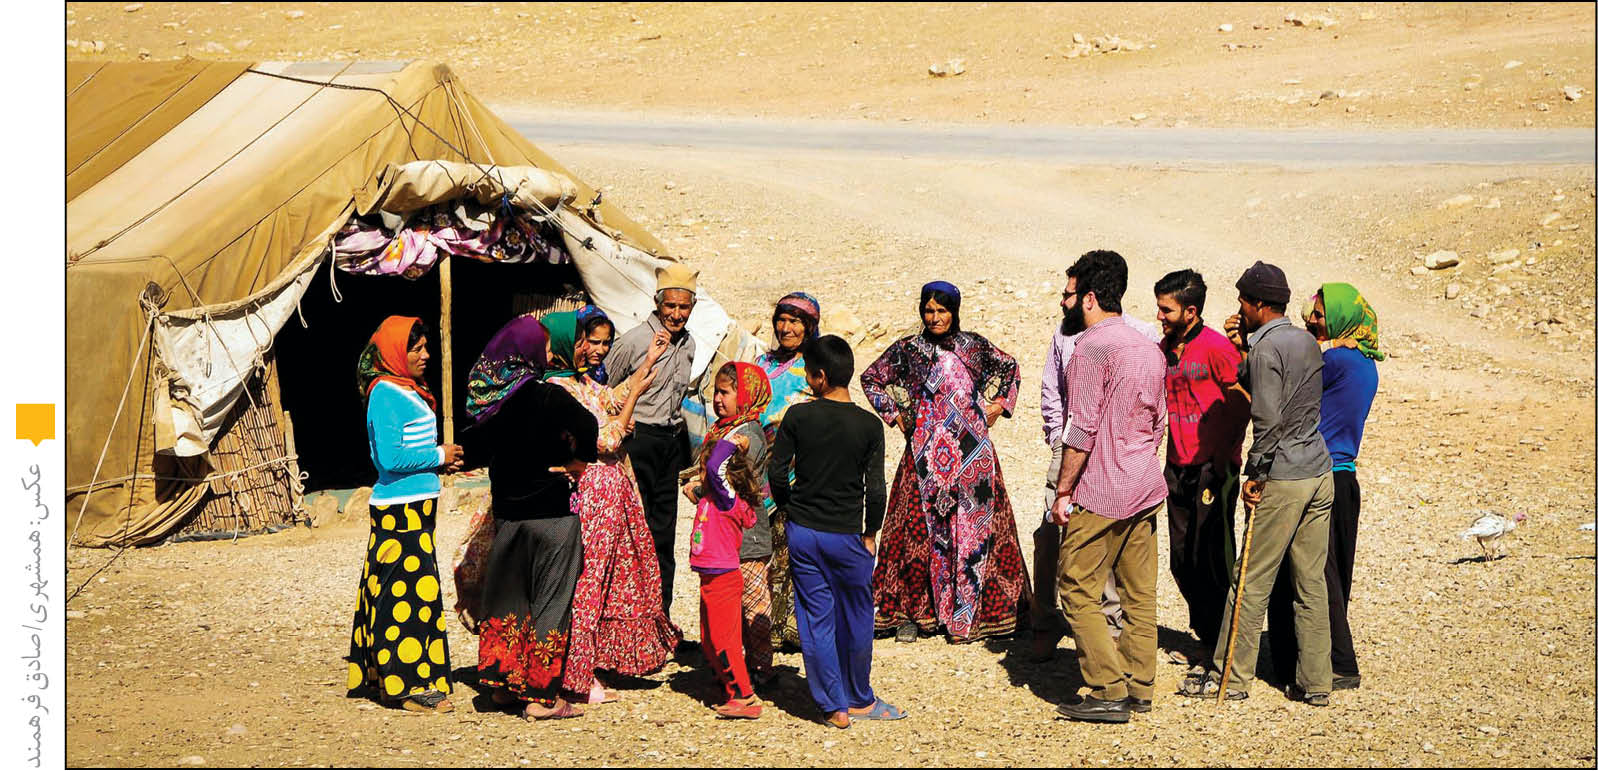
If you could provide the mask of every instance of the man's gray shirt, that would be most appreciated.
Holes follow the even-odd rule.
[[[1315,339],[1307,332],[1294,326],[1283,316],[1263,325],[1248,337],[1249,354],[1239,369],[1239,381],[1247,384],[1250,393],[1253,437],[1244,472],[1251,479],[1294,480],[1314,478],[1331,471],[1332,461],[1319,430],[1323,358]]]
[[[684,331],[668,345],[657,365],[659,369],[655,381],[636,401],[633,416],[636,423],[672,429],[684,426],[681,410],[683,399],[690,394],[691,369],[694,352],[694,340]],[[633,374],[643,362],[656,332],[665,329],[657,313],[651,313],[644,323],[620,336],[605,360],[608,382],[617,385]]]

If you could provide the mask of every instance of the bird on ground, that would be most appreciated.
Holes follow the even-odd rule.
[[[1499,557],[1503,556],[1499,542],[1505,535],[1515,530],[1519,524],[1527,518],[1525,513],[1517,513],[1512,517],[1489,511],[1480,515],[1467,530],[1459,535],[1464,540],[1475,539],[1483,551],[1485,562],[1497,558],[1492,553],[1498,553]]]

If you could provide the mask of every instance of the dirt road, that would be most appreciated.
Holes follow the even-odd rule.
[[[501,111],[514,128],[537,143],[701,148],[718,150],[850,152],[871,155],[981,159],[1015,159],[1084,164],[1120,164],[1269,165],[1299,167],[1458,165],[1590,164],[1594,163],[1594,133],[1587,129],[1537,130],[1447,130],[1376,131],[1039,127],[957,125],[887,125],[840,121],[714,120],[619,114],[567,113],[513,108]]]

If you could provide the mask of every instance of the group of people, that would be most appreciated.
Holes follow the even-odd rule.
[[[1016,408],[1021,376],[1014,358],[961,325],[959,288],[938,280],[921,288],[922,331],[895,342],[858,376],[868,410],[853,402],[854,354],[845,340],[821,333],[821,304],[803,291],[779,299],[772,316],[773,347],[753,362],[728,362],[715,372],[712,423],[694,449],[681,410],[691,391],[694,342],[685,329],[697,299],[696,273],[677,263],[658,269],[654,313],[625,334],[598,308],[513,319],[491,339],[469,376],[466,447],[437,444],[436,402],[425,386],[428,329],[414,317],[387,318],[360,357],[358,369],[377,484],[372,488],[370,537],[350,646],[349,684],[413,712],[450,711],[451,671],[433,533],[441,472],[487,463],[492,507],[474,519],[453,568],[460,620],[479,637],[477,684],[497,703],[533,719],[570,718],[618,697],[619,677],[652,675],[685,646],[673,612],[678,495],[694,505],[687,566],[699,579],[701,648],[721,687],[717,716],[758,719],[778,648],[802,652],[807,687],[827,724],[906,717],[871,688],[872,647],[879,634],[906,643],[940,632],[955,644],[1031,631],[1035,655],[1048,659],[1065,633],[1073,634],[1087,695],[1058,709],[1070,719],[1119,723],[1152,706],[1156,658],[1155,515],[1165,507],[1173,575],[1186,602],[1198,645],[1172,654],[1191,665],[1179,693],[1246,699],[1267,611],[1275,671],[1294,674],[1289,696],[1324,706],[1331,690],[1360,684],[1346,612],[1360,500],[1355,465],[1380,361],[1375,313],[1353,286],[1326,283],[1304,307],[1305,330],[1284,318],[1291,294],[1281,269],[1258,262],[1237,281],[1239,311],[1219,331],[1203,322],[1207,285],[1192,269],[1170,273],[1153,286],[1160,327],[1121,316],[1127,264],[1115,251],[1092,251],[1070,266],[1042,381],[1044,437],[1053,452],[1042,520],[1035,534],[1031,583],[990,428]],[[901,430],[906,444],[890,489],[884,474],[884,425]],[[1238,576],[1234,510],[1239,499],[1250,511],[1247,574]],[[1252,421],[1254,438],[1245,462],[1242,439]]]

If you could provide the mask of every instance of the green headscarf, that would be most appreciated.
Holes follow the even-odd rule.
[[[1324,304],[1327,335],[1329,339],[1349,338],[1355,341],[1361,353],[1373,360],[1382,361],[1387,357],[1378,348],[1378,325],[1376,312],[1355,287],[1346,283],[1328,283],[1321,286],[1320,293]]]
[[[549,314],[543,317],[542,322],[548,332],[551,356],[542,379],[547,380],[558,377],[573,377],[577,374],[574,354],[578,322],[576,310]]]

